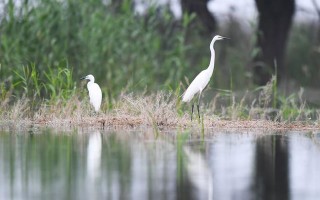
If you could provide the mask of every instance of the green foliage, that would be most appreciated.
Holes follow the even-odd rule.
[[[75,86],[75,82],[73,82],[72,71],[68,68],[62,68],[58,67],[58,68],[47,67],[44,71],[43,76],[40,76],[41,73],[39,69],[37,69],[35,64],[31,64],[23,67],[20,71],[15,71],[16,76],[18,77],[15,83],[13,84],[15,89],[18,96],[24,96],[33,100],[40,100],[46,98],[53,101],[58,99],[65,100],[70,98],[75,92],[76,87]],[[23,94],[19,94],[20,91]]]
[[[121,12],[115,12],[110,4],[105,4],[101,1],[89,0],[74,0],[62,1],[40,0],[31,2],[27,1],[21,7],[17,7],[10,0],[5,6],[10,9],[4,15],[0,25],[0,59],[4,69],[0,78],[4,78],[16,71],[30,70],[23,66],[27,66],[31,61],[40,73],[48,70],[47,65],[56,68],[62,68],[61,61],[67,60],[72,69],[75,78],[92,73],[109,97],[115,97],[125,88],[126,90],[157,89],[163,88],[169,85],[176,85],[183,76],[187,65],[185,53],[185,33],[181,29],[168,11],[163,12],[161,17],[156,13],[156,9],[152,8],[145,16],[137,16],[130,8],[129,1],[125,1],[121,8]],[[21,76],[19,78],[25,86],[34,86],[36,96],[40,95],[40,87],[35,79],[45,79],[46,73],[50,73],[50,69],[45,73],[32,74],[28,71],[22,72],[22,77],[30,76],[28,80],[23,80]],[[183,22],[185,27],[193,17],[189,17]],[[29,92],[30,88],[23,87],[24,92]],[[51,90],[53,96],[54,92],[52,87],[48,87],[47,90]]]
[[[74,94],[75,90],[75,84],[73,81],[72,72],[70,69],[66,68],[58,68],[54,70],[52,68],[48,68],[48,72],[45,72],[46,82],[42,84],[47,94],[49,94],[50,98],[49,97],[50,100],[63,99],[67,99]]]
[[[35,68],[35,64],[30,64],[32,65],[23,67],[20,73],[16,71],[15,72],[15,73],[18,78],[18,80],[14,85],[20,92],[19,87],[22,88],[23,91],[26,96],[34,98],[42,96],[41,95],[41,90],[39,81],[39,71]]]
[[[283,96],[279,98],[281,107],[281,116],[282,120],[293,120],[297,118],[299,114],[299,108],[295,100],[296,98],[296,94],[291,94],[291,95],[285,98]]]
[[[288,43],[287,62],[289,76],[299,82],[303,86],[319,87],[320,71],[319,73],[320,61],[319,57],[320,55],[320,36],[319,32],[320,28],[318,24],[308,23],[296,24],[298,25],[293,26],[291,33],[290,39]]]

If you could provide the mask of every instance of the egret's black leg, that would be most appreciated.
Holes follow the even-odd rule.
[[[200,91],[199,96],[198,103],[197,107],[199,120],[200,120],[200,108],[201,94],[202,94]]]
[[[193,112],[194,106],[193,102],[192,105],[191,112],[192,110],[191,115],[191,122],[192,120]]]
[[[200,121],[200,114],[199,103],[197,106],[198,113],[198,117]]]

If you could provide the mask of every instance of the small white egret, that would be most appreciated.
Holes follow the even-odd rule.
[[[94,82],[95,80],[94,76],[91,74],[81,78],[81,80],[85,79],[90,81],[87,84],[87,88],[89,92],[90,103],[92,104],[96,112],[98,112],[100,108],[102,99],[102,93],[100,88],[98,84]]]
[[[211,57],[210,62],[208,68],[200,72],[196,77],[191,83],[183,95],[182,101],[185,102],[190,102],[194,96],[195,94],[199,93],[199,95],[197,107],[199,119],[200,119],[200,106],[201,96],[202,92],[208,84],[213,72],[214,68],[215,56],[215,52],[213,47],[216,40],[229,39],[229,38],[224,37],[217,35],[212,39],[212,40],[210,44]],[[194,103],[192,103],[192,108],[191,121],[192,119],[194,105]]]

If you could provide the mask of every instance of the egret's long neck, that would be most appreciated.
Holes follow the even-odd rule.
[[[216,41],[213,40],[210,44],[211,57],[209,65],[208,70],[212,72],[211,73],[213,72],[215,59],[215,52],[213,48],[214,42]]]

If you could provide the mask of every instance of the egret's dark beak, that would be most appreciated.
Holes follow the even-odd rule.
[[[86,79],[86,77],[81,77],[80,80],[82,80]]]
[[[221,38],[226,39],[230,40],[231,39],[227,37],[223,37]]]

